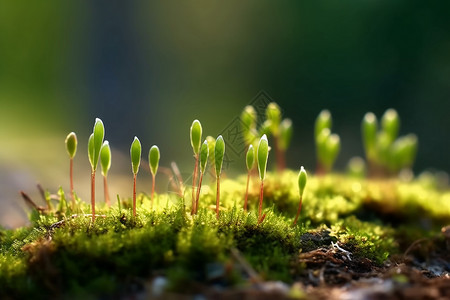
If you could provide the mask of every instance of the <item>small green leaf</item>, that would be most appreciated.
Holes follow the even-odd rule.
[[[376,153],[376,140],[378,128],[377,119],[373,113],[367,112],[364,117],[361,125],[361,129],[363,138],[363,142],[366,153],[367,159],[375,159]]]
[[[94,172],[97,168],[98,162],[100,155],[100,150],[102,146],[105,132],[103,123],[100,118],[96,118],[96,119],[93,130],[94,137],[93,140],[94,145],[93,160],[93,166]]]
[[[288,148],[291,141],[293,132],[292,125],[292,121],[289,119],[285,119],[281,122],[280,127],[280,141],[279,145],[280,149],[285,151]]]
[[[201,124],[198,120],[194,120],[191,126],[190,131],[190,135],[191,143],[193,150],[194,154],[196,155],[199,153],[200,149],[202,134],[202,128]]]
[[[89,138],[88,143],[88,156],[90,164],[91,164],[92,170],[94,170],[94,159],[93,161],[94,153],[94,134],[92,133]]]
[[[246,154],[246,162],[247,170],[249,171],[253,168],[255,160],[255,153],[253,145],[250,145]]]
[[[223,161],[225,150],[225,143],[223,137],[220,135],[216,138],[214,150],[215,162],[216,177],[219,178],[221,173]]]
[[[109,142],[105,140],[101,148],[100,155],[100,160],[102,172],[102,175],[106,177],[110,168],[111,164],[111,152],[109,144]]]
[[[208,142],[206,139],[201,146],[200,157],[200,164],[201,172],[204,173],[207,163],[209,155],[209,149]]]
[[[269,103],[269,104],[266,109],[266,119],[270,121],[270,131],[271,131],[273,135],[277,136],[278,135],[279,127],[281,120],[281,112],[279,106],[274,102]]]
[[[326,128],[330,130],[331,130],[332,123],[332,119],[331,114],[328,110],[322,110],[316,119],[315,126],[315,138],[317,139],[322,130]]]
[[[76,153],[77,149],[77,138],[75,133],[73,132],[72,132],[68,134],[65,140],[66,148],[67,151],[70,157],[71,158],[73,159]]]
[[[160,157],[160,153],[159,148],[155,145],[153,145],[149,151],[149,164],[151,172],[154,175],[156,175],[158,169]]]
[[[261,138],[258,145],[257,152],[257,160],[260,179],[263,180],[265,179],[266,168],[267,166],[269,148],[268,143],[267,136],[264,134]]]
[[[133,141],[131,145],[130,152],[131,159],[132,165],[132,170],[134,174],[137,174],[139,170],[141,155],[141,144],[138,138],[135,136]]]
[[[302,165],[299,173],[298,178],[299,195],[302,196],[307,182],[307,174],[303,166]]]
[[[388,109],[383,115],[381,121],[382,131],[385,132],[391,144],[396,138],[397,138],[400,125],[400,122],[399,117],[395,109]]]

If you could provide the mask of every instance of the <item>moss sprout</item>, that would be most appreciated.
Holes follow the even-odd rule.
[[[91,166],[91,200],[92,220],[94,223],[96,217],[95,212],[95,174],[100,156],[100,151],[103,144],[104,134],[105,136],[105,131],[103,123],[100,118],[96,118],[93,130],[93,132],[90,136],[88,142],[88,153],[89,159]]]
[[[299,173],[298,177],[298,181],[299,199],[300,197],[299,205],[296,216],[294,220],[293,225],[295,226],[298,220],[302,207],[302,203],[304,190],[307,182],[307,174],[303,166],[302,166]]]
[[[141,156],[141,144],[138,138],[135,136],[130,148],[130,152],[132,168],[133,176],[133,217],[136,217],[136,179],[140,164]]]
[[[159,164],[160,157],[160,153],[159,148],[155,145],[154,145],[150,148],[149,153],[149,163],[150,169],[152,176],[152,182],[151,201],[151,208],[153,208],[153,203],[155,187],[155,179],[157,172]]]
[[[73,181],[73,160],[76,154],[77,148],[77,138],[76,133],[72,132],[67,135],[67,136],[65,140],[66,149],[70,158],[70,186],[72,205],[72,209],[74,209],[75,205],[75,199]]]
[[[330,112],[327,110],[322,110],[318,116],[315,123],[315,137],[317,156],[317,174],[322,174],[329,173],[332,169],[340,150],[340,139],[338,135],[331,132],[332,121]]]
[[[225,143],[223,137],[220,135],[216,138],[214,150],[215,164],[215,169],[217,186],[216,197],[216,218],[219,219],[220,194],[220,178],[225,150]]]
[[[109,144],[109,142],[105,140],[101,148],[100,155],[100,160],[103,179],[104,185],[104,192],[105,202],[107,206],[111,205],[110,201],[108,185],[107,178],[109,170],[111,166],[111,152]]]
[[[256,139],[258,135],[257,128],[257,115],[255,110],[253,106],[249,105],[247,105],[242,112],[240,117],[242,125],[242,129],[245,142],[247,146],[247,147],[253,143]]]
[[[201,189],[204,174],[206,170],[206,168],[209,156],[209,149],[208,142],[209,141],[205,140],[201,147],[200,154],[200,176],[197,189],[196,202],[195,208],[196,208],[195,214],[197,214]]]
[[[191,215],[192,213],[193,215],[196,210],[195,203],[196,205],[195,193],[195,189],[197,181],[198,171],[199,157],[199,153],[201,145],[202,133],[202,128],[201,124],[198,120],[194,120],[190,128],[190,137],[191,145],[193,149],[195,161],[194,169],[192,179],[192,200]]]
[[[244,211],[247,211],[248,199],[248,193],[249,185],[251,174],[251,170],[253,169],[255,162],[255,153],[253,145],[250,145],[247,151],[246,156],[247,177],[246,189],[245,193],[244,206]]]
[[[262,213],[263,195],[264,185],[264,181],[266,173],[267,163],[269,151],[268,141],[266,135],[263,135],[260,140],[258,146],[256,155],[259,174],[260,180],[260,195],[259,199],[258,218],[258,224],[262,223],[265,217],[265,213],[263,216]]]

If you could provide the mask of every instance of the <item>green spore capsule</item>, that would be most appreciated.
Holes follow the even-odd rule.
[[[154,145],[150,148],[148,157],[149,161],[149,164],[152,175],[156,175],[158,169],[160,158],[160,152],[158,146]]]
[[[100,160],[102,172],[102,175],[106,177],[109,170],[111,166],[111,152],[109,144],[109,142],[105,140],[101,148],[100,155]]]
[[[71,159],[73,159],[76,154],[77,148],[77,137],[75,133],[73,132],[72,132],[68,134],[65,140],[66,149]]]
[[[140,163],[141,157],[141,144],[138,138],[135,136],[133,141],[131,145],[130,152],[132,166],[132,170],[134,174],[137,174],[139,170]]]

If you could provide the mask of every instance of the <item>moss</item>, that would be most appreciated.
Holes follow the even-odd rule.
[[[89,216],[83,216],[91,209],[83,202],[79,202],[73,212],[68,205],[56,205],[56,210],[39,213],[33,210],[30,214],[31,225],[13,230],[0,229],[0,287],[0,297],[27,298],[42,298],[66,295],[83,297],[116,295],[130,290],[157,275],[167,276],[172,291],[196,292],[195,286],[188,283],[220,280],[225,285],[236,285],[247,277],[230,253],[232,248],[236,248],[263,279],[292,282],[304,272],[304,266],[298,264],[298,253],[331,246],[332,241],[351,253],[353,259],[367,259],[379,265],[392,255],[401,253],[416,239],[422,235],[435,236],[442,225],[450,221],[450,193],[419,182],[381,181],[361,180],[333,174],[320,177],[310,177],[304,196],[303,209],[297,226],[291,226],[298,204],[297,173],[288,170],[280,174],[268,173],[265,183],[263,210],[267,213],[264,222],[258,226],[257,215],[258,183],[255,179],[249,190],[249,213],[243,210],[246,176],[223,180],[219,221],[215,215],[215,187],[204,185],[200,199],[198,214],[192,218],[184,201],[172,195],[156,195],[154,210],[150,211],[150,199],[144,195],[138,195],[137,219],[132,217],[131,199],[122,199],[119,207],[97,207],[97,213],[105,217],[97,217],[94,226]]]

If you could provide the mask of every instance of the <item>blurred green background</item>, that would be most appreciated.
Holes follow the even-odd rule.
[[[343,170],[350,157],[363,154],[359,133],[360,122],[365,112],[372,111],[379,116],[389,107],[397,108],[402,121],[401,134],[415,132],[419,138],[419,150],[415,172],[429,168],[450,171],[450,133],[450,32],[450,1],[429,1],[350,0],[346,1],[199,1],[194,2],[162,1],[158,3],[127,1],[116,3],[101,1],[0,2],[0,202],[0,224],[15,226],[25,219],[18,190],[24,190],[39,200],[35,187],[37,181],[53,192],[61,185],[68,190],[68,159],[64,147],[64,137],[71,131],[78,132],[79,148],[75,164],[75,185],[79,195],[86,199],[89,195],[88,183],[90,170],[85,148],[95,117],[101,117],[106,127],[106,136],[113,148],[113,165],[111,171],[111,195],[131,196],[131,171],[128,160],[129,146],[135,134],[142,140],[144,158],[153,143],[161,148],[161,166],[169,166],[171,161],[177,161],[183,175],[191,172],[193,162],[188,129],[193,119],[201,119],[205,135],[217,136],[239,115],[242,109],[262,90],[282,107],[285,116],[294,122],[294,142],[288,152],[288,167],[314,169],[313,122],[320,110],[326,108],[332,112],[334,122],[333,131],[341,135],[342,149],[336,168]],[[244,162],[234,161],[229,164],[229,173],[244,171]],[[143,169],[139,188],[144,192],[152,185]],[[158,188],[162,192],[167,184],[163,182]],[[99,181],[98,198],[103,196]]]

